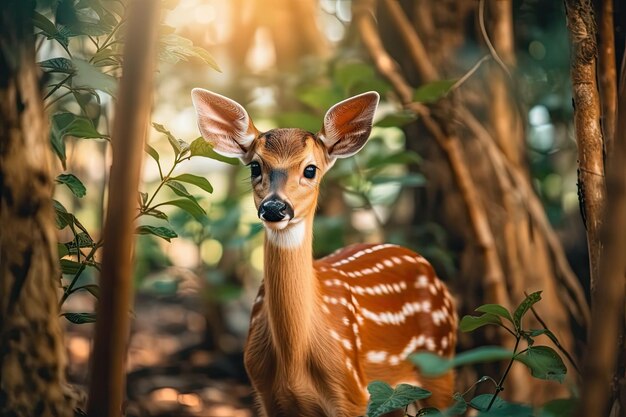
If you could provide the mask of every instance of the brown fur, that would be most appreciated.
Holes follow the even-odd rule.
[[[432,396],[424,404],[444,408],[451,400],[453,382],[451,373],[435,379],[423,379],[406,357],[415,350],[429,350],[444,356],[452,356],[455,347],[457,322],[453,302],[445,286],[437,279],[431,266],[423,258],[407,249],[391,245],[353,245],[315,262],[312,255],[312,225],[319,192],[319,181],[337,158],[351,156],[367,142],[378,97],[377,93],[366,93],[344,101],[332,107],[325,116],[323,129],[317,135],[298,129],[279,129],[259,133],[243,108],[231,100],[203,89],[194,89],[192,95],[199,117],[199,128],[204,138],[220,153],[239,157],[246,163],[257,161],[262,174],[251,179],[256,208],[267,198],[279,198],[293,208],[293,216],[286,222],[263,222],[266,228],[264,280],[253,308],[249,334],[244,354],[245,364],[264,416],[344,417],[364,415],[368,398],[366,385],[373,380],[382,380],[392,385],[411,383],[432,391]],[[317,168],[315,178],[306,178],[302,173],[309,164]]]

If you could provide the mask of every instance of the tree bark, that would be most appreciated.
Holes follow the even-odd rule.
[[[0,13],[0,106],[0,415],[23,416],[73,416],[73,404],[64,392],[66,357],[58,315],[57,295],[59,276],[54,220],[51,201],[53,190],[53,173],[47,121],[43,108],[39,70],[36,64],[32,19],[35,1],[11,0],[4,4]]]
[[[597,277],[596,288],[596,299],[602,301],[592,304],[592,322],[587,353],[585,359],[583,385],[581,393],[581,405],[578,410],[578,416],[609,415],[611,393],[619,393],[619,388],[611,387],[612,383],[623,384],[623,375],[616,374],[616,365],[618,356],[624,354],[623,341],[618,337],[624,328],[625,285],[626,273],[626,191],[626,178],[624,174],[626,163],[626,65],[622,65],[620,84],[618,122],[613,152],[607,157],[607,208],[602,237],[604,248],[601,267],[601,274]],[[624,413],[624,406],[617,397],[616,413]],[[612,381],[614,375],[618,376]]]
[[[612,147],[615,134],[616,124],[617,100],[617,75],[616,66],[614,22],[613,13],[613,0],[601,0],[601,8],[599,16],[599,30],[598,34],[599,48],[598,66],[599,72],[598,78],[601,97],[603,134],[606,154],[609,155],[612,153]]]
[[[91,380],[89,394],[88,413],[90,417],[117,417],[121,415],[125,388],[125,363],[130,323],[129,313],[131,305],[132,289],[134,222],[137,211],[137,196],[146,135],[152,101],[152,84],[156,52],[157,26],[159,15],[158,2],[151,0],[134,0],[129,5],[127,42],[124,48],[123,71],[112,133],[113,161],[110,178],[107,215],[103,235],[104,244],[100,282],[100,294],[97,311],[94,345],[91,362]]]
[[[571,47],[571,72],[574,109],[574,122],[578,151],[579,166],[578,177],[579,198],[583,218],[587,231],[587,240],[590,263],[590,272],[591,304],[602,301],[595,297],[596,284],[600,273],[600,262],[602,251],[602,242],[600,236],[606,196],[605,183],[603,138],[600,123],[601,111],[596,76],[596,62],[597,54],[596,33],[591,0],[566,0],[565,4]]]

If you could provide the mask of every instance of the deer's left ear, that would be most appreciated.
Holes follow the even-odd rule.
[[[364,146],[368,139],[371,132],[373,117],[379,101],[379,94],[375,92],[368,92],[353,97],[340,102],[329,109],[324,118],[324,124],[319,136],[323,142],[331,158],[345,158],[354,155]]]

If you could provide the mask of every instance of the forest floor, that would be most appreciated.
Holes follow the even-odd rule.
[[[163,417],[167,416],[188,417],[255,417],[252,392],[245,373],[240,341],[234,340],[232,353],[219,353],[211,347],[213,343],[205,341],[206,321],[202,313],[204,307],[197,296],[162,297],[139,295],[136,299],[131,328],[127,368],[128,369],[126,415],[130,417]],[[69,358],[69,382],[86,391],[90,347],[93,339],[93,324],[75,325],[65,321],[66,342]],[[68,301],[64,309],[68,311],[90,311],[93,307],[93,297],[87,294],[75,293]]]

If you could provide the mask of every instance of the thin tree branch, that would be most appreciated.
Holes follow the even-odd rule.
[[[601,0],[601,10],[599,16],[599,31],[598,35],[599,47],[599,71],[598,78],[601,96],[602,116],[602,123],[606,155],[611,155],[616,126],[617,98],[617,78],[615,48],[614,19],[613,16],[613,0]]]
[[[493,45],[488,35],[485,25],[484,13],[485,5],[485,0],[480,0],[479,5],[479,24],[481,31],[482,36],[491,54],[494,59],[507,75],[510,80],[512,78],[511,74],[507,66],[502,60]]]
[[[574,108],[574,121],[578,151],[579,166],[578,181],[580,203],[583,217],[587,231],[587,242],[589,250],[592,304],[605,302],[595,298],[595,286],[600,273],[600,261],[602,250],[602,243],[600,235],[606,200],[603,139],[600,124],[600,107],[598,90],[596,80],[596,62],[597,50],[595,28],[591,0],[565,0],[567,23],[571,45],[571,73]]]
[[[91,379],[89,389],[88,416],[93,417],[119,417],[122,413],[122,406],[125,389],[125,362],[130,324],[129,317],[132,289],[132,259],[134,235],[134,215],[137,203],[137,192],[151,106],[152,86],[156,53],[159,3],[152,0],[133,0],[128,7],[128,35],[124,50],[124,71],[120,84],[112,136],[113,163],[111,168],[107,216],[102,238],[104,242],[95,338],[91,364]]]
[[[428,57],[425,47],[402,8],[398,0],[383,0],[383,3],[394,21],[399,32],[407,47],[408,52],[412,59],[413,63],[424,83],[427,83],[438,80],[440,77],[437,70]]]

